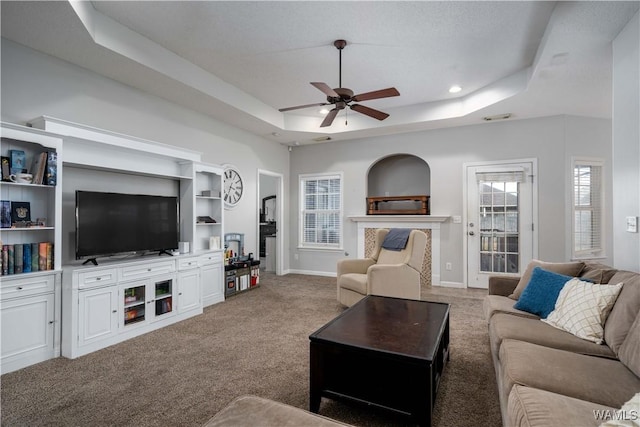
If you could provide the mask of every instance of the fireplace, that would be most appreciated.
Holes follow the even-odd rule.
[[[440,224],[449,218],[449,216],[415,215],[376,215],[374,216],[350,216],[349,219],[357,223],[357,236],[358,258],[364,258],[370,255],[373,248],[375,236],[375,230],[379,228],[407,228],[421,230],[427,234],[427,248],[423,262],[421,274],[421,286],[440,286]]]

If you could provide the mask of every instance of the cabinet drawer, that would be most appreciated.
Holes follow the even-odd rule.
[[[16,279],[8,279],[4,275],[0,291],[1,299],[4,300],[12,298],[34,295],[45,293],[54,292],[55,286],[55,275],[40,275],[33,277],[27,277]]]
[[[120,269],[120,279],[121,281],[152,276],[155,275],[171,273],[175,271],[175,263],[172,259],[171,261],[159,262],[142,265],[124,267]]]
[[[200,265],[204,265],[217,263],[221,263],[222,261],[222,253],[218,252],[216,253],[211,253],[203,255],[201,255],[199,259]]]
[[[181,271],[196,268],[199,266],[198,259],[197,257],[189,257],[191,258],[180,259],[178,262],[178,270]]]
[[[101,270],[99,271],[83,272],[78,274],[78,285],[79,289],[84,289],[114,284],[117,283],[117,271],[114,267],[114,269]]]

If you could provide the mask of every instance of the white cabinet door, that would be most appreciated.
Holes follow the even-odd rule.
[[[219,263],[203,265],[201,268],[201,278],[203,301],[203,305],[206,306],[223,301],[224,299],[224,292],[222,276],[222,265],[220,261]]]
[[[97,341],[106,339],[116,334],[118,325],[117,321],[118,317],[117,287],[106,287],[79,292],[79,346],[87,345]]]
[[[54,294],[40,295],[3,301],[0,315],[2,339],[1,361],[1,370],[3,374],[17,369],[55,357],[54,350],[54,328],[55,324],[54,303]]]
[[[198,269],[190,269],[192,270],[183,271],[178,274],[178,309],[179,313],[194,309],[198,309],[201,305],[200,274]]]

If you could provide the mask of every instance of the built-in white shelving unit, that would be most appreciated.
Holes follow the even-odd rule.
[[[0,371],[4,374],[60,355],[61,287],[61,207],[62,193],[60,184],[63,172],[59,167],[57,173],[57,185],[45,185],[5,182],[0,183],[1,200],[8,202],[29,202],[31,221],[41,218],[45,222],[43,226],[0,229],[0,236],[3,248],[7,248],[7,254],[3,254],[3,274],[0,283],[1,348]],[[20,150],[25,152],[25,168],[31,173],[33,159],[44,152],[55,153],[59,164],[62,160],[62,139],[44,132],[3,122],[0,127],[2,139],[0,149],[2,157],[8,157],[11,150]],[[50,263],[32,263],[26,268],[24,252],[29,245],[30,259],[35,260],[36,254],[30,251],[37,249],[39,260],[41,243],[49,254]],[[16,246],[21,246],[22,273],[15,270]],[[13,255],[12,259],[13,274],[9,274],[9,252]]]
[[[43,116],[29,122],[30,127],[2,123],[2,155],[6,157],[10,149],[24,149],[29,163],[34,154],[49,150],[58,153],[58,178],[56,186],[8,183],[2,183],[2,200],[30,201],[32,217],[47,218],[45,226],[35,229],[2,229],[3,244],[21,244],[46,240],[53,243],[54,252],[52,270],[3,276],[0,289],[2,324],[2,374],[56,356],[76,357],[201,313],[204,306],[224,301],[222,248],[224,243],[223,170],[221,166],[201,163],[201,153],[50,117]],[[74,264],[63,265],[62,244],[71,244],[62,235],[62,182],[64,167],[80,168],[89,171],[104,172],[173,181],[177,183],[180,211],[180,240],[190,242],[188,253],[172,257],[149,256],[123,260],[105,259],[97,266]],[[25,301],[33,305],[28,311],[22,308]],[[127,192],[114,187],[113,192]],[[24,336],[32,337],[27,343]]]

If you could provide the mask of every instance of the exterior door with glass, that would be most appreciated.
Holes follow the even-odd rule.
[[[466,166],[467,196],[466,236],[467,244],[467,287],[488,288],[488,277],[494,275],[520,275],[534,255],[533,185],[532,181],[534,164],[528,162],[518,163]]]

